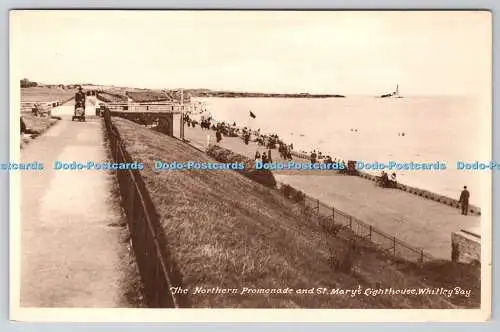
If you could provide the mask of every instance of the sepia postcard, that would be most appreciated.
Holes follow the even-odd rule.
[[[12,10],[10,14],[11,159],[0,164],[1,171],[10,173],[10,319],[19,321],[206,322],[455,321],[488,321],[491,311],[492,172],[500,168],[500,160],[492,160],[492,15],[486,11],[229,11]]]

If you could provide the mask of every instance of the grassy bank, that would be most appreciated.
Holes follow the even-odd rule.
[[[180,90],[159,90],[141,89],[137,89],[133,90],[128,88],[127,94],[133,101],[138,102],[159,102],[178,101],[181,99],[181,95]],[[184,93],[183,97],[185,102],[189,102],[190,98],[190,94]]]
[[[197,287],[215,287],[236,289],[251,288],[287,288],[308,290],[317,288],[340,289],[392,288],[397,289],[426,287],[425,279],[413,270],[404,271],[399,264],[367,242],[358,241],[352,255],[352,268],[341,272],[336,268],[334,262],[341,260],[352,245],[349,235],[330,236],[318,226],[298,213],[299,208],[276,191],[265,187],[231,170],[166,170],[156,171],[152,169],[153,160],[172,161],[214,161],[205,154],[184,143],[120,118],[112,118],[125,142],[126,148],[135,161],[143,161],[146,166],[141,172],[160,218],[170,251],[178,265],[183,279],[183,285],[192,291]],[[375,296],[344,294],[299,294],[243,295],[239,293],[220,295],[214,294],[190,295],[193,307],[294,308],[298,307],[321,308],[452,308],[451,300],[435,295],[383,295]]]
[[[28,88],[21,88],[21,102],[36,102],[34,101],[42,102],[46,102],[59,100],[64,101],[70,98],[75,94],[76,90],[67,90],[56,87],[48,88],[50,87],[32,87]]]
[[[53,125],[59,120],[54,118],[48,117],[38,117],[34,116],[30,113],[21,113],[22,117],[27,128],[34,133],[27,135],[21,135],[21,148],[40,135],[49,129]]]
[[[38,133],[42,133],[45,131],[56,122],[59,120],[49,117],[40,117],[34,116],[30,113],[21,113],[22,117],[27,127],[28,128]]]
[[[114,102],[118,103],[122,102],[127,102],[127,97],[123,94],[112,92],[101,92],[97,94],[97,99],[98,99],[105,102]]]

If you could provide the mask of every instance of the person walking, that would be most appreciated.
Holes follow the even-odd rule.
[[[81,106],[85,111],[86,101],[86,94],[82,91],[82,87],[80,86],[78,87],[78,91],[75,95],[75,102],[76,106],[74,107],[78,107]]]
[[[461,211],[462,215],[467,215],[468,213],[469,202],[470,194],[468,190],[467,191],[467,186],[464,186],[464,188],[461,193],[459,200],[459,202],[461,205]]]

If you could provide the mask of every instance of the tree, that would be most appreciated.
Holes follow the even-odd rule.
[[[37,82],[33,82],[26,78],[23,78],[20,82],[21,88],[23,88],[34,87],[38,85]]]

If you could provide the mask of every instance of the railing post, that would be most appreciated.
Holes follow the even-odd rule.
[[[393,255],[396,256],[396,238],[394,235],[393,240]]]
[[[423,263],[424,263],[424,253],[423,249],[421,249],[420,256],[420,262]]]
[[[335,223],[335,210],[332,206],[332,223]]]
[[[317,207],[316,208],[318,216],[319,214],[319,207],[320,203],[318,198],[317,203]]]
[[[349,216],[349,229],[352,230],[352,216]]]
[[[372,227],[370,224],[369,229],[369,238],[371,241],[372,237]]]

